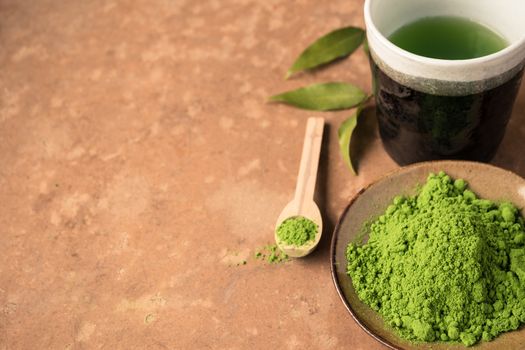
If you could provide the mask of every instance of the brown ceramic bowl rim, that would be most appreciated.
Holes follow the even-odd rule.
[[[382,337],[376,334],[363,323],[356,314],[346,298],[341,288],[339,280],[337,276],[335,265],[336,246],[342,221],[356,200],[368,189],[377,183],[382,181],[401,172],[405,172],[422,167],[443,163],[450,163],[467,164],[494,168],[507,173],[515,177],[523,178],[513,172],[491,164],[473,161],[451,160],[439,160],[437,161],[429,161],[416,163],[411,165],[398,168],[387,173],[364,187],[355,194],[351,199],[349,203],[345,208],[339,218],[333,233],[330,248],[330,268],[333,282],[337,291],[337,293],[348,311],[356,323],[368,334],[378,342],[393,350],[405,350],[402,348],[394,345]]]

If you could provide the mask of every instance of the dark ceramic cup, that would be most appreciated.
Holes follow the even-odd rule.
[[[460,159],[487,162],[493,157],[503,137],[521,81],[525,60],[525,3],[521,0],[365,0],[365,16],[372,74],[380,134],[386,151],[400,165],[429,160],[446,159]],[[510,44],[506,48],[493,54],[473,59],[459,60],[434,59],[413,54],[394,45],[387,38],[400,27],[417,19],[434,16],[455,16],[464,17],[485,25],[502,35]]]

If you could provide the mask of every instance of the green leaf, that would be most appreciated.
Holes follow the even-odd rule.
[[[370,55],[370,51],[367,39],[365,39],[363,43],[363,47],[364,51],[367,55]]]
[[[348,56],[358,48],[365,38],[365,30],[355,27],[345,27],[331,32],[318,39],[303,51],[293,64],[289,69],[286,75],[286,79],[295,73],[320,66],[342,57]]]
[[[356,175],[356,172],[353,166],[350,151],[350,144],[352,135],[354,130],[357,125],[357,121],[360,114],[362,110],[362,106],[359,106],[353,114],[341,124],[338,130],[338,135],[340,150],[343,159],[348,166],[351,170],[354,175]]]
[[[354,107],[364,101],[367,97],[366,93],[359,88],[349,83],[335,82],[320,84],[315,84],[276,95],[272,96],[269,100],[273,102],[282,102],[304,109],[321,111],[347,109]]]

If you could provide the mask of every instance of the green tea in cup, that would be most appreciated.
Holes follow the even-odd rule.
[[[426,160],[447,159],[460,159],[488,161],[493,157],[503,137],[521,81],[525,58],[525,3],[520,0],[405,0],[367,0],[365,4],[365,18],[371,57],[371,64],[380,133],[385,149],[396,162],[402,165]]]
[[[450,60],[470,59],[489,55],[497,52],[508,46],[507,41],[500,35],[489,28],[481,24],[465,18],[450,16],[438,16],[436,17],[426,17],[402,26],[389,36],[389,40],[397,46],[414,54],[431,58]]]

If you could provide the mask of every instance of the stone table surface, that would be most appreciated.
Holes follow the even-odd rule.
[[[398,166],[384,153],[372,114],[358,128],[359,177],[351,175],[338,154],[337,127],[350,112],[317,113],[264,103],[270,94],[315,82],[335,80],[350,81],[370,91],[370,76],[366,56],[361,52],[334,65],[284,82],[285,69],[311,40],[342,25],[363,25],[362,0],[315,1],[311,0],[152,0],[104,1],[0,0],[0,349],[383,349],[356,325],[340,302],[330,278],[329,243],[334,224],[351,197],[360,189]],[[311,115],[325,117],[328,125],[322,151],[318,195],[326,226],[320,246],[310,257],[274,265],[253,258],[256,249],[272,242],[274,220],[293,194],[306,118]],[[525,176],[523,145],[525,134],[525,93],[522,87],[508,131],[494,163]]]

